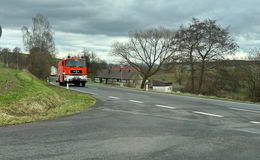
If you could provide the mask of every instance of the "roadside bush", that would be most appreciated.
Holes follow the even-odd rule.
[[[258,49],[252,51],[251,52],[248,58],[251,62],[251,63],[246,66],[243,66],[242,69],[243,76],[245,84],[246,87],[249,93],[249,97],[252,101],[259,102],[260,102],[260,50]]]
[[[243,67],[244,73],[244,79],[249,95],[248,95],[251,100],[256,102],[260,102],[260,65],[253,65],[249,66]]]
[[[28,58],[28,69],[32,74],[41,79],[45,79],[50,75],[52,62],[51,61],[51,55],[49,53],[45,53],[38,48],[34,48],[30,50],[30,54]]]

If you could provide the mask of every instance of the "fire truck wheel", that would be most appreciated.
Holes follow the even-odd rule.
[[[85,87],[86,82],[85,84],[85,82],[81,82],[81,86],[84,87]]]
[[[76,86],[80,86],[80,82],[75,82],[74,85]]]

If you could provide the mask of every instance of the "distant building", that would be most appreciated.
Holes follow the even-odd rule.
[[[106,69],[99,71],[95,77],[95,82],[100,83],[108,84],[121,85],[131,87],[138,87],[140,86],[142,81],[142,77],[140,75],[134,68],[127,66],[127,67],[125,66],[120,68],[120,66],[113,66],[115,67],[111,67],[111,69]]]
[[[153,80],[152,87],[154,91],[165,92],[172,92],[173,86],[172,87],[173,83],[171,82],[169,82],[161,80]]]
[[[50,75],[52,76],[56,76],[57,74],[57,68],[53,66],[51,67],[51,71]]]
[[[113,66],[112,65],[111,70],[129,70],[127,71],[131,70],[132,71],[136,71],[136,69],[135,68],[131,66],[119,65],[114,65],[116,66]]]

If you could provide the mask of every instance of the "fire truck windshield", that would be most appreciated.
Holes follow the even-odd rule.
[[[69,59],[71,60],[66,60],[66,66],[69,67],[85,67],[86,65],[84,60],[83,60]]]

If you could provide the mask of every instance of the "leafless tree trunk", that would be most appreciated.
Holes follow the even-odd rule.
[[[183,26],[180,27],[176,34],[178,48],[181,53],[181,56],[184,62],[188,62],[188,63],[190,66],[190,72],[191,88],[191,92],[194,93],[195,91],[195,73],[196,69],[195,68],[195,64],[197,61],[196,51],[195,49],[197,45],[199,42],[200,35],[199,34],[196,30],[193,25],[190,25],[190,26],[186,28]]]
[[[2,54],[4,65],[4,67],[8,68],[9,66],[9,58],[10,50],[7,48],[3,48],[1,52]]]
[[[189,60],[191,68],[191,79],[192,89],[191,90],[193,94],[195,91],[195,77],[194,76],[195,72],[193,55],[193,51],[191,50],[189,54],[190,56],[189,57],[190,59]]]
[[[199,85],[198,89],[198,93],[200,93],[202,87],[204,75],[205,69],[205,60],[202,60],[201,64],[200,73]]]
[[[19,47],[15,47],[13,50],[13,52],[15,60],[16,65],[16,69],[19,69],[19,61],[21,50]]]

